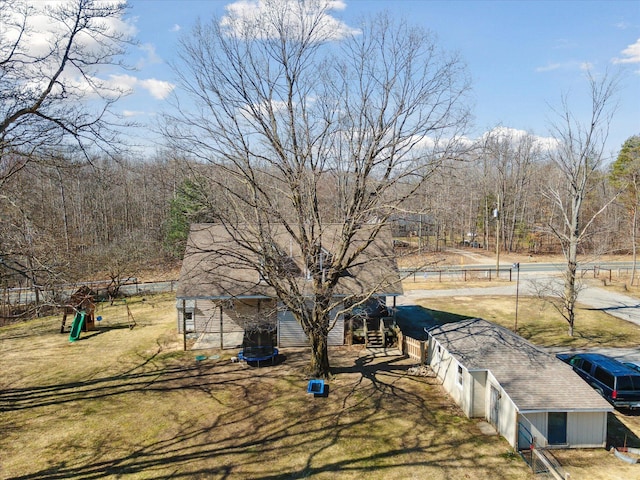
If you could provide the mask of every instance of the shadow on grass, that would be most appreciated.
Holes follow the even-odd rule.
[[[455,478],[462,463],[488,476],[486,459],[473,448],[478,439],[469,434],[451,435],[447,413],[451,410],[450,403],[437,387],[429,388],[429,379],[408,376],[409,361],[401,357],[374,357],[363,352],[354,359],[343,357],[336,360],[329,398],[314,398],[305,393],[306,381],[299,367],[305,360],[297,355],[290,355],[291,362],[268,368],[253,369],[228,362],[201,362],[196,365],[174,365],[83,382],[3,392],[3,404],[17,408],[28,408],[71,401],[85,401],[101,396],[157,392],[163,394],[174,389],[193,390],[187,396],[200,403],[225,388],[231,397],[198,419],[186,420],[176,412],[172,429],[166,434],[126,445],[116,443],[88,457],[83,450],[67,450],[63,459],[53,456],[49,468],[10,478],[16,480],[98,479],[107,476],[145,475],[149,478],[250,478],[268,480],[311,477],[326,472],[339,472],[346,475],[382,478],[396,469],[431,468]]]
[[[208,378],[206,382],[185,382],[185,379],[196,379],[203,376],[205,371],[212,368],[212,364],[208,366],[193,362],[155,366],[154,361],[158,353],[155,353],[134,368],[120,374],[73,382],[21,388],[3,388],[0,392],[0,412],[9,412],[44,407],[52,405],[63,405],[70,402],[87,401],[140,392],[166,392],[206,386],[207,382],[215,382],[215,377]]]
[[[611,446],[618,447],[627,446],[625,447],[640,448],[640,438],[632,431],[613,413],[608,413],[607,430],[607,449]],[[639,416],[640,412],[631,411],[633,412],[624,412],[624,414],[634,416]]]
[[[425,330],[441,324],[456,322],[474,317],[466,316],[444,311],[433,310],[416,305],[397,306],[396,318],[396,322],[403,334],[408,336],[417,340],[427,340],[427,335]]]

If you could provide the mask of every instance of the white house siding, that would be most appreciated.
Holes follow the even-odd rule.
[[[533,413],[521,414],[518,419],[528,431],[532,438],[533,442],[537,445],[542,446],[546,445],[547,421],[547,416],[546,412],[535,412]],[[523,449],[530,447],[530,439],[525,437],[527,436],[525,431],[519,441],[518,448]]]
[[[473,397],[472,404],[471,417],[485,417],[486,409],[486,402],[485,400],[486,396],[485,385],[486,387],[487,370],[481,371],[473,371],[469,373],[472,379],[472,399]]]
[[[566,447],[577,448],[599,448],[606,447],[606,434],[607,412],[567,412],[567,443]],[[521,415],[531,424],[531,432],[534,436],[538,446],[543,447],[548,446],[547,442],[548,426],[548,412],[536,412]]]
[[[606,447],[607,412],[569,412],[567,422],[567,435],[570,446],[582,448],[593,448]]]
[[[469,417],[471,401],[464,398],[465,394],[471,394],[472,385],[467,370],[463,368],[463,377],[467,377],[461,389],[457,382],[457,368],[459,364],[456,359],[449,354],[438,342],[431,338],[429,347],[428,362],[434,372],[442,382],[443,386],[458,406],[462,408]]]
[[[278,347],[296,347],[309,345],[308,339],[301,326],[290,311],[283,310],[279,309],[278,314]],[[335,325],[329,332],[328,337],[328,346],[339,346],[344,344],[344,319],[343,315],[339,315]],[[331,312],[331,318],[333,318],[337,312],[337,309]]]
[[[185,302],[186,312],[192,312],[193,332],[199,334],[213,334],[218,339],[212,342],[217,345],[222,339],[222,348],[233,348],[240,347],[242,343],[245,321],[254,322],[261,319],[259,311],[264,311],[266,317],[273,309],[269,300],[248,299],[234,302],[216,300],[198,299]],[[178,332],[182,334],[182,301],[178,299]],[[191,330],[187,325],[187,331]]]

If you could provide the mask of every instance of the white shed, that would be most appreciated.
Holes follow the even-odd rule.
[[[481,319],[468,319],[463,321],[441,324],[428,330],[429,340],[428,362],[454,400],[468,417],[485,417],[514,448],[522,449],[534,444],[539,447],[585,448],[594,447],[606,447],[608,413],[613,411],[613,407],[576,374],[569,366],[505,328]]]

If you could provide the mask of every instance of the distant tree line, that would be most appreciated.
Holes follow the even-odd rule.
[[[101,157],[92,159],[61,153],[31,162],[5,182],[0,200],[0,279],[2,287],[32,284],[47,285],[120,275],[127,276],[168,264],[181,258],[190,223],[215,221],[216,194],[213,184],[215,166],[194,162],[169,153],[159,154],[145,160]],[[544,193],[551,179],[558,178],[560,174],[532,135],[497,128],[478,146],[469,150],[464,157],[448,160],[433,175],[431,181],[407,201],[403,212],[395,213],[394,219],[423,214],[423,250],[427,252],[465,245],[465,240],[474,239],[477,247],[494,251],[497,221],[502,251],[534,254],[561,253],[561,244],[547,229],[562,215]],[[590,181],[592,186],[584,204],[584,218],[600,208],[624,185],[624,193],[594,221],[593,229],[581,247],[580,254],[593,256],[615,253],[632,253],[637,203],[637,177],[640,173],[640,150],[637,137],[631,137],[620,154],[620,160],[597,172]],[[338,208],[331,200],[332,186],[325,182],[322,187],[327,193],[322,206],[328,210]],[[415,226],[398,235],[417,235],[419,227]]]

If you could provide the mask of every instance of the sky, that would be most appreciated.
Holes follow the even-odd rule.
[[[549,123],[554,119],[553,108],[558,108],[562,95],[567,95],[573,111],[582,119],[589,107],[586,75],[587,69],[597,76],[607,71],[620,73],[619,106],[611,126],[606,152],[614,156],[628,137],[640,133],[640,0],[587,1],[583,0],[517,0],[505,1],[483,0],[336,0],[331,15],[347,26],[356,26],[360,16],[385,11],[431,31],[437,35],[439,45],[449,51],[458,52],[467,65],[472,81],[475,123],[469,137],[474,138],[497,126],[527,131],[539,136],[549,136]],[[137,68],[122,77],[133,93],[119,102],[118,108],[131,119],[151,125],[159,112],[168,108],[167,97],[176,86],[176,76],[169,65],[177,57],[179,37],[188,35],[197,19],[208,21],[212,16],[223,17],[229,8],[257,10],[259,0],[242,0],[235,2],[212,0],[129,0],[130,9],[125,19],[139,44],[128,53],[127,62]]]

